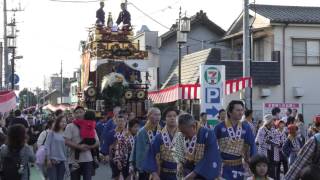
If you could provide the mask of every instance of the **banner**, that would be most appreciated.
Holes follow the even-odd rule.
[[[16,96],[14,91],[4,91],[0,92],[0,111],[3,115],[6,112],[10,112],[12,110],[16,108]]]
[[[301,104],[297,103],[263,103],[263,115],[270,114],[271,114],[272,109],[275,107],[276,107],[280,108],[281,112],[280,113],[280,117],[284,117],[286,112],[288,108],[291,108],[293,111],[293,109],[297,109],[298,113],[302,113],[302,108]]]
[[[225,66],[219,65],[218,66],[212,65],[200,65],[200,82],[201,86],[200,93],[200,106],[201,112],[205,112],[209,115],[207,115],[209,124],[215,125],[219,122],[218,119],[218,112],[223,106],[223,101],[222,103],[224,93],[225,71]]]

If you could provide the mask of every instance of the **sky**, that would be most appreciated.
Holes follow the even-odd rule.
[[[20,89],[27,87],[27,88],[44,87],[44,78],[48,79],[53,73],[60,73],[60,62],[63,61],[63,76],[70,77],[75,69],[80,67],[80,60],[79,41],[87,39],[88,29],[95,23],[95,12],[99,7],[99,2],[81,3],[67,3],[55,2],[48,0],[8,0],[8,9],[19,7],[19,2],[24,11],[16,13],[17,29],[19,30],[17,42],[17,55],[22,55],[23,59],[16,60],[16,72],[20,77]],[[141,25],[147,25],[151,31],[159,31],[159,35],[169,30],[151,20],[133,7],[130,2],[168,28],[175,23],[179,13],[179,7],[182,6],[182,12],[186,12],[187,16],[191,16],[202,10],[207,13],[207,17],[224,29],[227,30],[241,12],[243,0],[198,0],[194,1],[188,0],[129,0],[128,10],[130,11],[132,18],[132,23],[136,31],[140,29]],[[308,6],[320,6],[320,0],[256,0],[257,4],[291,5]],[[120,11],[120,6],[121,0],[106,0],[104,9],[106,13],[111,12],[115,21]],[[1,22],[0,41],[2,41],[3,31]],[[8,22],[12,16],[12,13],[8,13]],[[3,23],[2,12],[0,18]],[[2,0],[0,6],[3,10]]]

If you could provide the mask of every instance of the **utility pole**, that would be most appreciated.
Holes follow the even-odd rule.
[[[9,63],[8,65],[9,59],[9,55],[8,57],[9,51],[8,47],[9,48],[11,48],[12,50],[13,58],[11,61],[12,66],[14,66],[14,62],[15,56],[15,52],[13,49],[16,48],[15,45],[15,35],[16,31],[15,26],[15,17],[13,19],[11,23],[9,25],[7,22],[7,12],[10,11],[14,13],[16,12],[23,11],[21,8],[20,3],[19,5],[19,9],[17,8],[9,10],[7,8],[7,1],[5,0],[3,2],[3,9],[4,19],[3,28],[4,32],[3,34],[4,44],[4,48],[3,52],[4,56],[3,60],[4,68],[4,85],[6,88],[10,88],[8,87],[9,83],[9,77],[15,72],[11,73],[10,74]],[[7,26],[11,26],[11,34],[8,36],[7,30]],[[10,45],[11,47],[9,47],[8,42],[10,41],[14,41],[14,43],[10,42]],[[14,70],[14,67],[12,68],[11,66],[11,71]],[[13,48],[12,47],[12,45],[14,45]],[[15,15],[15,14],[13,15],[14,17]],[[13,64],[12,62],[13,60]]]
[[[2,67],[3,64],[3,57],[2,59],[3,55],[3,49],[2,42],[0,42],[0,88],[1,90],[3,86],[2,85],[3,78],[2,74],[3,76],[3,70],[2,72],[3,66]]]
[[[61,98],[60,96],[61,100],[60,104],[64,103],[63,102],[63,72],[62,59],[61,61],[61,69],[60,73],[61,77]]]
[[[250,69],[251,71],[250,62],[251,62],[250,55],[250,43],[249,24],[249,1],[247,0],[243,0],[243,8],[244,12],[243,17],[243,77],[250,77]],[[244,91],[244,98],[246,106],[246,108],[251,109],[252,109],[251,89],[250,87],[246,87]]]
[[[15,67],[15,61],[14,63],[15,57],[15,48],[13,48],[12,51],[11,66],[11,90],[14,91],[15,80],[14,76],[15,74],[14,71],[15,73],[14,67],[15,69],[14,65]]]
[[[8,82],[8,56],[7,39],[7,4],[6,0],[4,0],[3,3],[4,22],[3,26],[4,26],[3,28],[4,32],[3,36],[4,42],[4,56],[3,60],[4,64],[4,86],[7,86]]]

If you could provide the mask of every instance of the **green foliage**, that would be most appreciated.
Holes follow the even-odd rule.
[[[19,109],[23,109],[27,107],[34,106],[37,104],[37,100],[35,94],[27,89],[26,88],[24,89],[19,93],[20,105]]]

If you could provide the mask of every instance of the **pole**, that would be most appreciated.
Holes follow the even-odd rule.
[[[3,78],[2,74],[3,76],[3,70],[2,72],[3,66],[2,67],[3,64],[3,57],[2,59],[3,55],[3,49],[2,42],[0,42],[0,89],[2,89],[2,82]]]
[[[12,48],[12,52],[11,65],[11,88],[14,92],[14,84],[15,86],[14,79],[15,79],[14,76],[14,70],[15,66],[14,68],[15,64],[14,62],[15,54],[15,48]]]
[[[178,81],[178,88],[180,88],[181,82],[181,62],[182,64],[181,59],[181,43],[178,43],[178,55],[179,53],[178,62],[178,78],[179,76]],[[179,109],[181,109],[181,101],[179,97],[178,101]]]
[[[244,4],[243,5],[244,10],[243,21],[243,30],[244,28],[243,35],[243,77],[249,77],[250,75],[250,52],[250,43],[249,24],[249,10],[248,5],[249,7],[249,1],[247,0],[243,0]],[[251,93],[251,89],[252,88],[248,87],[244,90],[244,101],[245,99],[246,108],[251,109],[252,109]]]
[[[8,72],[9,74],[8,65],[8,49],[7,44],[8,46],[7,41],[7,4],[6,0],[4,0],[3,3],[4,22],[3,27],[4,32],[3,36],[4,42],[4,59],[3,57],[4,63],[4,85],[7,86],[8,82]]]
[[[61,62],[61,73],[60,71],[61,79],[61,95],[60,99],[61,97],[60,101],[61,100],[60,104],[64,103],[63,102],[63,70],[62,66],[63,68],[62,63],[62,59]]]
[[[181,81],[181,60],[182,62],[181,57],[181,43],[179,39],[178,46],[178,89],[180,89]],[[178,27],[178,31],[180,31],[181,15],[181,5],[180,7],[179,14]],[[178,105],[180,110],[183,108],[181,106],[182,102],[181,104],[181,100],[179,97],[178,101]]]

